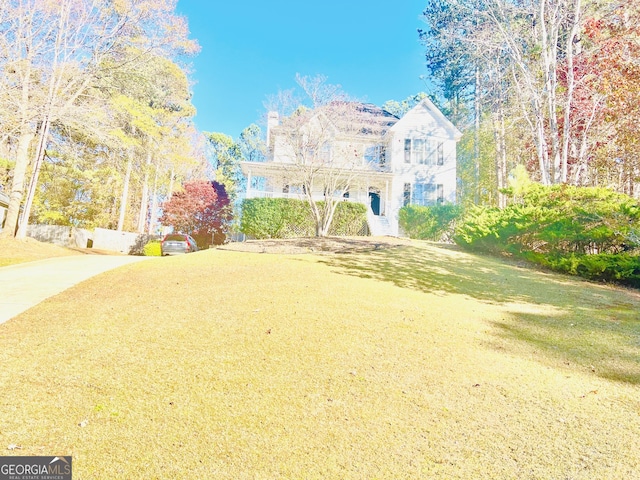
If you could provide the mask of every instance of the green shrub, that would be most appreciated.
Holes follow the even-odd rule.
[[[574,187],[563,185],[549,187],[534,185],[525,192],[518,203],[513,203],[504,209],[476,207],[469,210],[457,228],[454,237],[455,242],[467,248],[493,252],[504,251],[514,253],[531,251],[545,253],[617,253],[639,247],[634,227],[640,220],[640,208],[634,198],[602,188]]]
[[[153,240],[149,242],[143,247],[143,255],[146,256],[161,256],[161,242],[158,240]]]
[[[367,218],[366,220],[367,207],[363,204],[352,202],[340,202],[337,206],[329,233],[334,236],[357,236],[364,235],[367,230]]]
[[[239,231],[255,239],[278,238],[307,237],[315,235],[315,225],[310,207],[307,201],[303,200],[279,198],[255,198],[244,200],[242,206],[242,214]],[[349,202],[340,202],[337,206],[329,233],[336,236],[355,235],[361,235],[366,229],[366,209],[365,205]],[[321,208],[323,202],[318,202]]]
[[[437,241],[450,239],[453,233],[457,219],[461,216],[461,207],[454,205],[445,205],[427,206],[409,205],[402,208],[399,213],[399,225],[410,238]]]
[[[574,253],[567,255],[549,255],[530,253],[523,256],[529,260],[533,261],[553,270],[563,273],[580,276],[587,279],[601,281],[618,283],[640,289],[640,256],[626,253],[610,254],[578,254]]]
[[[577,187],[562,185],[548,187],[532,184],[515,202],[504,209],[476,207],[469,210],[457,227],[454,239],[459,245],[469,249],[517,256],[538,263],[554,270],[596,280],[609,281],[638,286],[640,273],[640,245],[637,226],[640,221],[640,207],[634,198],[605,189]]]
[[[291,227],[300,227],[304,228],[304,224],[308,222],[308,205],[304,201],[281,198],[254,198],[244,200],[242,204],[242,216],[240,226],[241,232],[255,239],[278,238],[285,238],[291,235]]]

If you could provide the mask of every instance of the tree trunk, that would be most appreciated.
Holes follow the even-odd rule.
[[[120,205],[120,212],[117,230],[122,231],[124,227],[125,218],[128,201],[129,186],[132,169],[133,157],[132,159],[133,153],[128,151],[128,158],[126,171],[125,175],[123,188]]]
[[[148,230],[148,234],[150,235],[154,234],[155,229],[157,220],[158,200],[158,194],[157,190],[158,186],[158,168],[156,164],[154,167],[154,179],[152,193],[152,199],[150,219]]]
[[[24,71],[22,75],[22,83],[20,101],[20,119],[21,127],[16,154],[16,162],[14,168],[8,209],[4,229],[0,234],[5,237],[14,237],[18,224],[26,174],[29,163],[29,151],[30,145],[35,135],[30,125],[29,116],[29,110],[31,90],[31,63],[27,60],[25,73]]]
[[[479,151],[480,135],[480,111],[481,107],[480,78],[480,68],[476,64],[475,71],[475,80],[474,103],[474,166],[475,182],[474,203],[478,206],[480,197],[480,155]]]
[[[496,147],[496,160],[495,158],[497,196],[499,208],[505,208],[507,204],[507,197],[502,191],[506,186],[507,168],[506,141],[506,137],[504,117],[503,107],[499,105],[494,117],[494,139]]]
[[[138,233],[144,233],[145,231],[148,210],[149,196],[149,171],[152,161],[152,156],[150,148],[147,154],[147,158],[146,165],[144,171],[143,181],[142,188],[142,195],[139,214],[138,221],[138,227],[137,229]]]
[[[320,234],[319,236],[324,237],[328,236],[335,212],[336,211],[338,202],[329,197],[325,196],[325,201],[324,208],[322,214]]]
[[[26,172],[29,162],[29,147],[35,135],[32,133],[24,133],[19,137],[16,158],[16,163],[13,174],[13,179],[10,194],[9,206],[5,223],[5,227],[1,234],[4,237],[14,237],[20,214],[20,208],[22,201]]]
[[[41,167],[46,151],[46,144],[49,132],[50,124],[49,116],[45,116],[41,125],[40,133],[31,180],[29,185],[22,218],[17,232],[16,237],[21,238],[25,238],[37,185]]]

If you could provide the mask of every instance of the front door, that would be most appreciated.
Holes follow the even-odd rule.
[[[380,195],[378,191],[371,191],[369,192],[370,204],[371,208],[375,216],[376,215],[380,215]]]

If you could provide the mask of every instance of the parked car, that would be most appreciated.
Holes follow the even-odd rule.
[[[189,253],[199,251],[195,240],[190,236],[186,234],[176,234],[174,233],[165,235],[161,242],[161,252],[162,256],[169,255]]]

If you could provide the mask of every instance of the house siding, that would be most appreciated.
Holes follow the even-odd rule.
[[[417,184],[430,184],[435,186],[442,185],[442,203],[456,203],[456,145],[460,133],[437,111],[429,105],[420,104],[393,126],[390,133],[389,161],[393,175],[389,213],[395,236],[400,233],[398,225],[399,210],[405,205],[405,184],[411,185],[411,204],[415,200],[413,195]],[[406,163],[405,150],[405,143],[407,139],[412,141],[419,140],[427,142],[430,156],[425,164],[418,163],[413,149],[410,163]],[[442,164],[438,166],[437,149],[438,143],[442,143]]]

